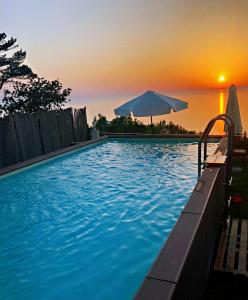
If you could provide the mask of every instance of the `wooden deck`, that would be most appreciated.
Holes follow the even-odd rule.
[[[227,228],[223,230],[220,239],[218,247],[216,259],[214,267],[215,271],[227,272],[241,275],[248,276],[247,259],[247,253],[248,249],[247,244],[248,238],[247,240],[248,228],[248,220],[246,219],[241,220],[237,219],[229,219]]]

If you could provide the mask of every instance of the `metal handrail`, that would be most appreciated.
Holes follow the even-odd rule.
[[[205,162],[207,158],[207,146],[209,134],[216,122],[216,121],[221,120],[225,123],[227,124],[228,130],[228,138],[227,159],[227,181],[229,181],[231,177],[231,167],[232,149],[233,145],[234,129],[234,124],[232,119],[229,115],[221,114],[210,120],[205,129],[199,142],[198,143],[198,177],[202,176],[201,175],[201,169],[202,164],[205,166]],[[202,162],[202,149],[201,147],[203,141],[204,143],[204,159],[203,163]]]
[[[233,148],[234,128],[234,123],[231,117],[224,114],[220,114],[214,118],[208,123],[198,144],[198,177],[202,176],[201,175],[201,167],[203,163],[203,169],[206,165],[207,153],[207,146],[209,134],[216,122],[216,121],[221,120],[226,124],[228,128],[227,133],[228,133],[227,140],[228,138],[227,156],[225,172],[226,176],[225,181],[226,181],[225,186],[225,200],[223,208],[223,216],[222,218],[224,226],[228,225],[227,224],[227,216],[228,200],[230,193],[230,189],[229,189],[231,182],[231,178],[232,164],[231,166]],[[201,147],[203,141],[204,143],[204,160],[202,164],[202,162],[201,153],[202,155],[202,151]]]

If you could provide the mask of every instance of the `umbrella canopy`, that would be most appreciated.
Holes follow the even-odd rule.
[[[236,135],[240,135],[242,131],[242,126],[240,112],[238,100],[237,95],[237,89],[235,85],[231,85],[229,89],[229,93],[226,111],[226,114],[232,118],[234,123],[234,132]],[[226,124],[225,127],[224,131],[228,131],[228,128]]]
[[[150,91],[148,91],[143,94],[133,99],[122,105],[114,110],[115,114],[121,116],[130,116],[132,113],[136,117],[154,116],[159,115],[168,114],[172,111],[176,112],[188,108],[188,103],[180,100]]]

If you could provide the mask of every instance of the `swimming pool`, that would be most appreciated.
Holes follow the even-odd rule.
[[[195,184],[197,177],[197,144],[192,142],[157,140],[122,139],[109,141],[64,155],[0,179],[0,299],[115,299],[132,299],[164,243],[184,206]]]

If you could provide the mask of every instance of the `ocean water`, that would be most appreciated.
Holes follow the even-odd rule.
[[[196,182],[197,176],[197,144],[192,142],[152,140],[112,140],[68,154],[5,177],[0,177],[0,299],[8,300],[17,299],[34,300],[49,299],[93,299],[132,299],[164,243],[184,206]]]
[[[199,90],[177,91],[163,90],[157,91],[163,94],[177,98],[188,102],[189,106],[188,109],[175,113],[153,117],[153,122],[156,123],[161,120],[165,120],[168,122],[172,121],[183,126],[189,130],[194,130],[198,132],[202,132],[211,118],[226,111],[226,106],[228,98],[228,89],[223,89],[217,90]],[[143,93],[144,91],[134,93],[115,95],[110,96],[106,95],[101,96],[93,95],[86,97],[79,95],[78,96],[75,90],[73,93],[74,97],[71,105],[79,107],[86,106],[89,124],[91,124],[93,117],[100,113],[107,116],[110,121],[114,117],[114,108],[115,108],[138,95]],[[237,94],[239,102],[243,128],[248,132],[248,120],[247,116],[248,110],[248,89],[244,89],[238,88]],[[217,122],[212,132],[216,134],[223,134],[223,122]],[[150,124],[150,117],[138,118],[146,124]]]

